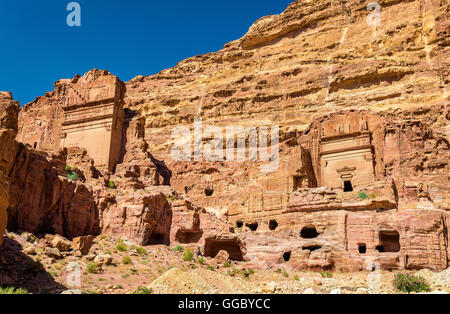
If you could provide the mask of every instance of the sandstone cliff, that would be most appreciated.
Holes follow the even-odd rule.
[[[84,75],[55,82],[55,90],[24,106],[20,112],[18,141],[50,154],[56,154],[62,149],[60,140],[65,126],[72,123],[84,128],[94,105],[103,108],[106,103],[126,109],[121,145],[122,155],[114,170],[86,176],[97,203],[100,229],[145,243],[155,236],[158,243],[179,242],[200,243],[210,255],[216,254],[218,247],[225,248],[239,260],[247,245],[247,258],[259,266],[285,263],[296,269],[323,269],[362,270],[375,263],[384,268],[446,268],[450,257],[448,224],[450,207],[448,177],[450,118],[448,111],[449,58],[449,4],[441,0],[379,0],[379,22],[375,11],[368,11],[369,1],[321,1],[295,1],[281,15],[264,17],[254,23],[244,37],[227,44],[218,52],[190,58],[154,76],[139,76],[123,84],[106,71],[93,70]],[[192,130],[195,120],[200,118],[207,125],[218,127],[236,126],[261,128],[276,125],[280,127],[279,166],[271,173],[261,173],[260,163],[220,161],[175,162],[171,156],[174,127],[186,126]],[[223,217],[237,227],[240,238],[228,231],[223,235],[210,232],[216,225],[225,230],[230,227],[211,215],[201,215],[197,206]],[[172,194],[162,187],[170,184],[175,191],[173,197],[187,198],[194,206],[172,206],[172,213],[165,199]],[[67,104],[86,109],[84,117],[69,117],[66,110]],[[117,182],[120,191],[107,191],[102,183]],[[118,126],[113,120],[104,123],[108,132]],[[204,134],[199,141],[208,144],[213,137]],[[95,80],[106,83],[99,92]],[[224,141],[235,144],[234,136]],[[185,141],[194,146],[194,138]],[[18,202],[13,212],[22,206]]]
[[[9,204],[9,193],[11,181],[9,177],[9,174],[15,160],[16,147],[15,138],[17,131],[17,118],[19,107],[18,103],[12,100],[12,94],[5,92],[0,92],[0,148],[1,146],[0,155],[0,246],[3,241],[3,234],[4,234],[8,219],[7,214],[7,208]]]

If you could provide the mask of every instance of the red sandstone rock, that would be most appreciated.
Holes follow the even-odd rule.
[[[71,242],[64,238],[58,235],[56,235],[53,239],[51,244],[53,248],[57,248],[60,252],[66,252],[71,250],[72,246]]]
[[[72,249],[76,251],[80,251],[82,255],[88,255],[91,248],[94,242],[94,236],[90,235],[89,236],[85,236],[74,238],[71,245]]]
[[[8,219],[6,210],[9,204],[9,193],[11,181],[9,175],[14,162],[18,147],[14,140],[17,133],[17,117],[19,106],[17,102],[13,101],[11,93],[5,92],[0,92],[0,148],[1,146],[0,155],[0,246],[3,241],[3,234],[4,234]]]
[[[382,3],[383,23],[376,28],[367,26],[367,2],[354,0],[345,3],[321,1],[294,1],[282,15],[264,17],[256,22],[244,37],[226,45],[221,51],[184,60],[175,67],[150,77],[139,76],[125,84],[106,71],[93,70],[84,75],[56,82],[55,90],[20,109],[18,140],[48,153],[44,155],[28,148],[16,155],[18,148],[7,139],[11,149],[5,158],[14,181],[10,192],[10,229],[37,232],[55,232],[69,237],[104,232],[142,244],[177,242],[202,246],[205,256],[215,257],[221,249],[227,251],[231,259],[246,259],[263,267],[284,263],[294,269],[323,269],[360,270],[378,266],[385,269],[446,268],[450,257],[449,240],[449,117],[447,108],[449,75],[448,22],[447,6],[442,1],[432,0],[430,10],[417,1],[388,1]],[[277,171],[268,174],[260,172],[260,162],[173,162],[170,157],[172,128],[180,125],[192,127],[193,120],[199,117],[207,124],[223,127],[280,125],[280,162]],[[93,118],[110,143],[100,155],[92,153],[92,145],[78,145],[77,130],[84,130],[87,118]],[[80,183],[69,182],[64,177],[64,163],[79,167]],[[73,127],[69,146],[82,146],[61,151],[66,144],[61,142]],[[175,194],[183,201],[168,202]],[[80,117],[73,109],[79,107],[83,113]],[[97,143],[98,138],[89,138],[89,144]],[[236,234],[229,223],[241,230]],[[107,188],[112,181],[118,189]],[[95,164],[109,168],[97,170]],[[122,116],[122,105],[128,114]],[[176,192],[161,185],[170,185]],[[105,115],[106,122],[97,117]]]
[[[88,187],[80,182],[74,182],[66,178],[65,162],[51,158],[42,153],[27,150],[21,150],[17,157],[10,176],[15,179],[11,185],[10,198],[10,205],[8,209],[8,227],[12,230],[23,230],[36,234],[55,233],[71,238],[84,235],[95,234],[99,232],[99,218],[92,192]]]
[[[228,252],[224,250],[220,250],[222,251],[219,251],[217,255],[216,255],[214,259],[217,264],[222,265],[227,262],[228,262],[230,256]]]
[[[136,243],[140,245],[155,244],[169,244],[172,213],[170,206],[164,194],[157,192],[149,193],[137,192],[129,196],[127,195],[109,195],[99,202],[102,227],[103,233],[120,237]]]

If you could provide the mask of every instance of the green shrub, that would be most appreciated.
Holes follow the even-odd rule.
[[[294,275],[294,280],[299,281],[300,279],[301,278],[297,275]]]
[[[215,268],[213,266],[209,266],[206,268],[210,271],[215,271]]]
[[[59,276],[57,272],[53,270],[49,270],[48,272],[53,278],[57,278]]]
[[[4,288],[0,287],[0,295],[6,295],[19,294],[23,295],[24,294],[28,294],[28,291],[24,289],[20,288],[16,288],[12,287]]]
[[[320,273],[323,278],[333,278],[333,273],[332,273],[329,271],[323,271]]]
[[[170,202],[171,201],[175,201],[178,200],[178,197],[173,195],[169,197]]]
[[[71,167],[67,165],[66,164],[65,169],[67,179],[71,180],[72,181],[77,181],[78,179],[78,175],[74,169],[74,168]]]
[[[151,289],[144,287],[138,287],[134,293],[135,294],[144,294],[148,295],[153,293],[153,289],[149,288]]]
[[[108,183],[108,187],[111,189],[116,189],[117,188],[114,181],[109,181]]]
[[[71,180],[72,181],[76,181],[78,180],[78,176],[76,172],[74,171],[69,171],[71,172],[67,172],[66,175],[67,179]]]
[[[173,250],[176,252],[183,252],[183,247],[179,245],[177,245]]]
[[[99,272],[99,268],[97,264],[93,263],[89,263],[87,266],[87,272],[91,274],[95,274]]]
[[[431,290],[428,284],[425,279],[419,276],[415,276],[411,274],[405,273],[400,273],[396,275],[393,283],[395,288],[399,291],[408,293],[415,292],[430,292]]]
[[[290,277],[289,276],[288,272],[284,271],[282,275],[286,278]]]
[[[227,268],[231,267],[230,263],[229,262],[225,262],[223,266],[225,267],[223,268]]]
[[[205,259],[204,257],[198,257],[197,262],[202,265],[204,265],[206,260]]]
[[[357,198],[361,200],[365,200],[369,199],[369,195],[368,197],[367,193],[363,192],[359,192],[361,193],[358,193]]]
[[[244,277],[249,278],[251,274],[252,276],[255,272],[255,271],[251,269],[249,270],[243,270],[242,274],[243,274]]]
[[[371,193],[370,196],[371,199],[376,199],[376,194],[375,193]]]
[[[141,247],[136,247],[135,249],[138,254],[143,255],[147,254],[147,252],[145,248]]]
[[[189,249],[188,249],[184,252],[183,259],[185,261],[192,261],[193,257],[193,252]]]
[[[124,256],[122,259],[122,263],[126,265],[132,264],[132,260],[131,257],[127,256]]]
[[[127,245],[125,243],[121,242],[119,242],[116,247],[117,250],[123,252],[127,251],[128,249]]]

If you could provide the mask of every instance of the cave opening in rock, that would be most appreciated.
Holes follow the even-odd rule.
[[[197,243],[199,242],[203,234],[201,231],[197,231],[195,232],[191,231],[179,230],[176,235],[176,240],[177,242],[182,244]]]
[[[278,222],[275,220],[270,220],[269,225],[269,229],[272,231],[276,230],[278,226]]]
[[[301,189],[303,184],[303,177],[299,176],[293,176],[293,191],[296,191]]]
[[[167,237],[164,233],[152,232],[152,233],[148,241],[148,245],[157,245],[161,244],[165,245],[169,245],[169,241],[168,236]]]
[[[36,141],[33,145],[33,148],[36,149],[37,147],[37,143]]]
[[[243,254],[241,250],[241,247],[236,239],[223,239],[209,238],[205,240],[204,256],[213,258],[222,250],[226,251],[229,255],[231,260],[239,261],[243,261]]]
[[[322,248],[321,246],[317,245],[308,245],[310,246],[306,246],[302,247],[303,250],[307,250],[312,252],[318,250]]]
[[[309,225],[310,226],[305,226],[301,231],[301,237],[305,239],[309,239],[316,238],[320,235],[319,234],[316,229],[315,226]]]
[[[353,186],[351,181],[344,181],[344,192],[352,192],[353,190]]]
[[[291,258],[291,251],[287,252],[286,251],[283,255],[283,258],[285,262],[289,262],[289,261]]]
[[[237,228],[242,228],[244,224],[242,221],[237,221],[236,224]]]
[[[381,244],[376,249],[380,252],[399,252],[401,248],[400,243],[400,235],[398,231],[381,231],[379,236]]]
[[[209,187],[210,188],[206,188],[205,191],[205,195],[208,197],[213,196],[214,192],[214,189]]]
[[[259,224],[255,222],[253,223],[246,224],[247,227],[252,231],[257,231]]]
[[[358,249],[360,254],[366,254],[367,250],[366,244],[358,244]]]

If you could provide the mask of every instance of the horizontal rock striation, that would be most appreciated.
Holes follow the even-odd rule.
[[[264,17],[254,23],[243,37],[227,44],[220,51],[186,59],[172,68],[151,76],[138,76],[125,84],[107,71],[92,70],[84,75],[56,82],[54,90],[26,105],[20,110],[17,141],[30,145],[26,153],[20,152],[14,166],[17,182],[12,195],[16,203],[11,210],[11,227],[64,233],[73,236],[100,230],[142,244],[198,244],[205,255],[213,257],[223,249],[235,260],[245,259],[262,267],[284,264],[295,269],[324,269],[361,270],[373,267],[389,269],[447,268],[450,254],[448,229],[450,208],[448,176],[450,117],[448,111],[449,59],[449,26],[448,3],[438,0],[379,0],[379,17],[371,1],[294,1],[282,14]],[[175,142],[171,132],[180,125],[192,131],[200,118],[204,128],[214,126],[224,133],[217,138],[206,132],[196,139],[188,135],[182,140],[189,146],[211,144],[214,139],[223,139],[226,154],[237,145],[239,135],[226,136],[225,127],[253,127],[260,134],[264,127],[279,126],[279,147],[270,139],[270,151],[278,150],[279,160],[272,172],[261,171],[262,162],[226,160],[207,161],[205,157],[194,161],[175,161],[171,155]],[[95,125],[100,136],[106,136],[111,146],[106,151],[94,152],[95,146],[66,147],[63,140],[72,129],[79,130]],[[68,182],[58,173],[65,162],[77,168],[82,182]],[[72,211],[62,194],[81,203]],[[98,156],[109,157],[108,167],[98,167]],[[29,189],[30,201],[20,197],[19,189]],[[34,151],[30,147],[50,155],[60,155],[59,162]],[[249,144],[249,134],[244,134],[244,143]],[[97,118],[97,108],[105,118]]]
[[[3,237],[7,224],[8,218],[7,213],[7,209],[9,202],[9,193],[11,181],[9,175],[9,174],[13,166],[17,149],[15,139],[17,132],[17,117],[19,109],[19,105],[17,102],[13,101],[11,93],[5,92],[0,92],[0,148],[1,146],[0,155],[0,246],[3,241]]]

